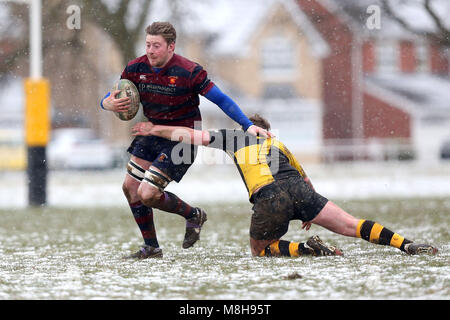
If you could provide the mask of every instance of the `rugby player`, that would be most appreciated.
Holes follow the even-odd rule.
[[[120,77],[132,81],[139,90],[144,115],[155,124],[190,127],[200,126],[201,116],[199,109],[199,95],[202,95],[219,106],[228,116],[238,123],[251,135],[272,135],[266,130],[256,126],[247,118],[236,103],[219,89],[208,77],[207,72],[198,64],[174,53],[176,40],[176,30],[169,22],[154,22],[146,28],[146,54],[129,62]],[[173,180],[179,183],[195,159],[197,146],[190,146],[183,163],[175,163],[171,157],[172,150],[177,143],[155,136],[139,136],[134,139],[127,151],[132,155],[127,166],[127,173],[123,185],[123,190],[135,219],[144,239],[144,246],[137,252],[127,257],[137,258],[162,257],[162,252],[158,244],[153,218],[153,208],[180,215],[186,219],[186,230],[182,248],[189,248],[199,239],[201,227],[208,217],[202,209],[191,206],[172,193],[163,190]],[[130,105],[130,98],[115,98],[119,91],[106,94],[101,103],[101,108],[116,112],[126,111]]]
[[[355,218],[331,201],[316,192],[311,182],[302,167],[284,144],[272,137],[268,138],[251,136],[242,130],[196,130],[185,127],[164,126],[140,122],[131,129],[134,136],[146,136],[151,135],[182,142],[222,149],[233,159],[248,191],[250,201],[253,205],[250,230],[250,243],[252,256],[290,256],[315,255],[342,255],[341,251],[332,246],[324,244],[318,236],[311,237],[305,244],[292,242],[280,239],[287,232],[290,220],[302,220],[302,227],[308,230],[313,223],[345,236],[361,238],[375,244],[393,246],[408,254],[428,253],[433,254],[437,253],[437,249],[430,245],[413,242],[373,221]],[[260,127],[270,130],[270,123],[260,116],[256,115],[249,119]]]

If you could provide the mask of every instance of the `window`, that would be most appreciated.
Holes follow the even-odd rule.
[[[415,51],[417,72],[424,72],[428,71],[428,57],[429,59],[428,49],[427,45],[424,43],[417,43]]]
[[[284,78],[293,77],[295,72],[295,61],[294,46],[291,40],[285,37],[279,36],[275,36],[267,39],[263,42],[261,50],[261,59],[263,75],[266,76],[280,76]]]
[[[287,99],[296,97],[296,93],[294,87],[289,83],[267,83],[264,85],[264,89],[263,98],[266,99]]]
[[[398,71],[398,64],[399,48],[397,43],[393,42],[383,42],[377,44],[376,49],[377,72],[382,73],[393,73]]]

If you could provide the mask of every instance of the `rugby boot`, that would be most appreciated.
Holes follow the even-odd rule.
[[[315,236],[310,237],[306,243],[308,247],[312,248],[312,254],[315,256],[328,256],[337,255],[341,256],[343,255],[342,251],[333,246],[328,245],[324,244],[322,240],[318,237],[320,236],[315,235]]]
[[[186,229],[184,238],[182,246],[185,249],[189,248],[194,245],[196,241],[200,240],[200,234],[202,226],[207,219],[207,215],[205,211],[200,208],[196,208],[196,214],[191,218],[186,220]]]
[[[412,242],[413,243],[409,243],[404,246],[405,252],[411,255],[424,254],[428,254],[433,255],[437,253],[438,249],[430,245],[426,244],[419,244]]]
[[[123,259],[139,259],[156,258],[160,258],[163,256],[162,251],[160,248],[153,247],[148,245],[143,245],[137,252],[127,256],[124,256]]]

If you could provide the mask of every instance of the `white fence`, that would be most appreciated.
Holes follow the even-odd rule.
[[[369,139],[349,139],[327,140],[324,143],[322,148],[321,157],[322,161],[329,163],[337,161],[348,160],[377,161],[406,160],[412,160],[416,158],[416,152],[413,145],[409,139],[380,139],[373,138]]]

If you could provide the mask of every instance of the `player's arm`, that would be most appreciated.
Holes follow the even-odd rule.
[[[315,189],[310,179],[307,175],[306,173],[296,159],[293,157],[294,164],[293,164],[296,169],[301,173],[304,180],[311,188],[311,189],[315,191]],[[302,229],[305,229],[307,232],[311,227],[312,223],[309,221],[305,222],[302,222]]]
[[[102,109],[111,111],[116,112],[126,112],[131,105],[131,99],[128,97],[120,98],[116,98],[116,96],[120,93],[120,89],[112,92],[113,93],[109,92],[101,99],[100,105]],[[120,77],[120,79],[129,79],[128,70],[128,64],[123,71]]]
[[[254,125],[242,111],[239,107],[230,97],[225,94],[215,85],[203,96],[209,100],[219,106],[222,110],[226,114],[233,120],[241,125],[245,131],[255,136],[259,135],[267,138],[273,136],[271,133],[264,129]]]
[[[289,164],[297,170],[307,184],[315,191],[315,190],[310,179],[300,164],[295,157],[281,142],[277,142],[278,146],[283,153],[288,157],[289,163]],[[309,230],[311,227],[311,223],[312,222],[308,221],[302,223],[302,229]]]
[[[311,187],[311,189],[315,191],[315,189],[310,179],[300,164],[297,160],[292,153],[285,148],[285,150],[287,150],[289,162],[300,174],[303,178],[306,183]],[[312,223],[309,221],[306,222],[302,222],[302,229],[305,229],[307,232],[311,227]]]
[[[169,140],[182,142],[191,144],[207,146],[210,142],[210,133],[205,130],[198,130],[187,127],[175,126],[155,125],[151,122],[139,122],[133,126],[132,131],[132,136],[156,136],[164,138]]]
[[[315,190],[310,179],[307,175],[303,168],[292,153],[289,151],[285,145],[278,141],[276,142],[275,142],[280,149],[287,157],[289,161],[289,164],[296,169],[303,178],[306,183],[315,191]]]
[[[289,158],[289,160],[292,166],[294,166],[297,170],[302,176],[305,182],[315,191],[315,190],[309,177],[308,177],[306,173],[295,157],[292,155],[293,156]]]
[[[128,97],[120,98],[116,98],[116,96],[120,93],[120,89],[112,92],[108,92],[103,98],[100,103],[100,105],[102,109],[116,112],[122,112],[127,111],[131,104],[131,99]]]

